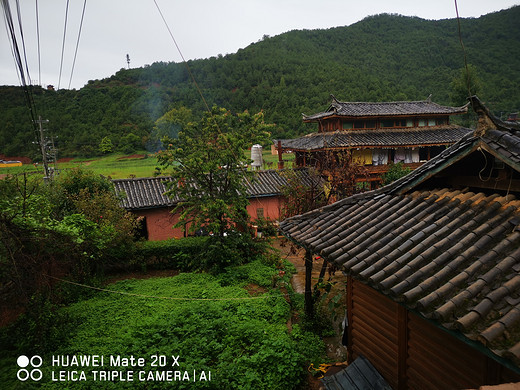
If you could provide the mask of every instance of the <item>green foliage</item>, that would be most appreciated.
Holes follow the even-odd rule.
[[[451,83],[464,64],[456,19],[432,20],[383,14],[370,17],[352,25],[324,30],[296,30],[263,39],[233,54],[191,61],[190,69],[210,105],[224,106],[234,112],[264,110],[266,122],[278,124],[272,134],[276,138],[289,138],[306,133],[315,128],[302,123],[300,112],[311,114],[327,108],[330,92],[345,101],[376,101],[421,100],[432,94],[435,102],[450,105]],[[90,81],[83,89],[50,91],[34,87],[35,101],[43,117],[50,120],[48,127],[50,132],[59,135],[57,146],[62,157],[95,154],[102,139],[107,135],[113,140],[115,148],[119,148],[121,138],[130,131],[146,143],[157,120],[174,108],[189,107],[198,116],[205,108],[183,64],[158,62],[140,69],[122,69],[110,78]],[[482,85],[481,97],[495,114],[519,111],[520,104],[519,79],[520,7],[515,7],[480,17],[461,20],[461,30],[468,61],[477,68]],[[12,87],[1,87],[0,92],[0,138],[1,152],[11,156],[26,155],[34,158],[38,152],[32,143],[34,136],[24,103],[22,90]]]
[[[127,154],[141,150],[143,147],[141,137],[132,133],[129,133],[121,137],[119,144],[119,148],[118,148],[120,152]]]
[[[148,140],[147,149],[156,152],[163,149],[162,139],[166,137],[176,139],[179,133],[193,118],[192,111],[184,107],[172,109],[155,121],[155,125]]]
[[[105,136],[101,141],[99,147],[100,152],[103,154],[105,154],[112,153],[114,148],[113,144],[111,140],[108,136]]]
[[[467,103],[469,96],[480,95],[482,88],[481,82],[478,76],[476,67],[468,63],[468,67],[461,68],[458,76],[454,78],[451,84],[451,92],[450,96],[451,102],[454,106],[461,106]]]
[[[168,148],[157,155],[161,166],[169,168],[173,181],[167,193],[170,197],[180,200],[173,212],[181,212],[177,227],[184,227],[188,225],[192,232],[202,230],[211,235],[204,245],[204,257],[209,262],[204,268],[211,266],[213,271],[227,265],[239,264],[253,253],[249,221],[247,210],[248,197],[244,178],[253,174],[245,169],[244,164],[247,160],[246,151],[249,146],[268,137],[267,126],[264,122],[262,113],[252,115],[247,112],[235,115],[224,109],[213,108],[211,112],[205,114],[200,121],[187,123],[176,139],[163,139]]]
[[[55,182],[43,184],[41,180],[31,179],[26,175],[6,178],[0,182],[0,187],[7,196],[0,198],[0,286],[4,286],[5,299],[0,302],[2,306],[31,309],[30,302],[31,297],[45,293],[49,300],[57,299],[54,288],[57,278],[69,277],[78,281],[88,281],[114,267],[126,266],[134,251],[133,232],[135,219],[121,208],[109,181],[87,172],[77,170],[61,176]]]
[[[410,168],[404,166],[403,162],[399,162],[394,164],[390,164],[388,171],[382,177],[382,184],[385,185],[389,184],[398,179],[405,176],[412,171],[411,170]]]
[[[152,355],[166,355],[171,366],[171,355],[179,356],[179,367],[165,367],[169,369],[192,372],[211,371],[211,382],[175,382],[174,387],[178,389],[278,389],[283,390],[296,389],[304,378],[308,364],[321,358],[324,348],[321,339],[294,324],[290,333],[286,324],[291,316],[291,306],[279,290],[270,288],[270,281],[281,271],[259,260],[247,265],[228,269],[225,274],[214,276],[207,274],[181,274],[174,277],[143,280],[127,280],[108,286],[110,290],[120,291],[134,295],[98,293],[93,297],[71,305],[57,312],[58,317],[69,319],[68,325],[62,327],[60,338],[43,357],[48,362],[51,355],[65,355],[92,354],[144,357],[148,361],[145,370],[158,370],[149,366]],[[104,388],[171,388],[172,384],[167,382],[134,382],[103,383]],[[21,351],[15,348],[0,357],[0,366],[5,366],[5,361],[14,362]],[[88,380],[84,382],[67,382],[68,389],[89,388],[100,383]],[[50,381],[50,367],[44,367],[44,379],[40,385],[44,388],[55,388],[57,384]],[[8,388],[15,378],[7,369],[0,373],[0,379]],[[252,285],[264,286],[259,295],[251,296],[247,289]],[[152,298],[158,296],[172,299]]]
[[[201,261],[200,262],[202,250],[208,237],[189,237],[182,239],[174,239],[159,241],[144,241],[137,243],[137,251],[132,263],[144,269],[174,269],[182,271],[198,271],[203,269],[203,265]]]
[[[46,353],[53,350],[65,341],[66,331],[69,330],[70,323],[67,313],[62,310],[60,311],[58,306],[52,303],[47,297],[42,294],[35,294],[30,300],[26,312],[13,324],[5,328],[0,331],[0,345],[2,345],[4,353],[15,351],[25,351],[29,355]]]

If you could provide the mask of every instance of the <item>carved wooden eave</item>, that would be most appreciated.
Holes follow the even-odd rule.
[[[469,100],[475,113],[478,115],[478,120],[476,129],[474,133],[475,136],[480,137],[484,136],[489,130],[504,130],[502,131],[520,130],[520,124],[513,122],[507,122],[500,119],[491,114],[488,108],[482,103],[478,97],[474,95],[469,98]]]

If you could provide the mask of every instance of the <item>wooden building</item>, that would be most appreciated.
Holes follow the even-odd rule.
[[[478,128],[408,175],[388,186],[344,199],[326,207],[282,221],[280,228],[286,236],[306,249],[308,254],[320,255],[347,274],[346,302],[348,325],[346,333],[349,362],[361,355],[366,356],[393,389],[464,389],[503,383],[520,382],[520,123],[504,122],[492,116],[477,98],[470,99],[474,110],[480,115]]]
[[[166,184],[172,181],[172,177],[151,177],[147,178],[119,179],[113,181],[117,193],[122,196],[121,206],[140,217],[143,222],[144,235],[150,240],[163,240],[173,238],[183,238],[186,234],[186,230],[175,226],[179,220],[179,213],[171,213],[180,199],[173,199],[165,195],[168,189]],[[278,222],[284,201],[281,190],[283,186],[287,184],[287,180],[282,171],[267,170],[255,172],[254,180],[246,182],[247,191],[249,202],[247,209],[250,217],[253,222],[260,218]],[[312,179],[305,169],[297,170],[297,175],[303,182],[309,184]]]
[[[448,146],[457,141],[471,130],[450,123],[450,116],[467,113],[467,105],[462,107],[449,107],[438,105],[429,99],[422,101],[390,102],[341,102],[332,95],[332,102],[327,110],[313,115],[303,115],[303,121],[307,123],[316,123],[318,127],[317,132],[295,139],[280,140],[281,152],[295,152],[295,162],[298,167],[311,166],[319,166],[326,151],[351,150],[355,162],[365,166],[368,176],[363,176],[359,181],[380,181],[381,175],[388,171],[388,164],[399,162],[410,168],[414,169],[439,154]]]

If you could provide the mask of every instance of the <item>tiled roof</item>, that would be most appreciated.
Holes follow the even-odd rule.
[[[178,202],[172,199],[163,194],[168,190],[165,184],[173,180],[169,177],[148,177],[146,178],[118,179],[112,181],[115,187],[116,193],[121,196],[121,203],[122,207],[131,210],[173,206]]]
[[[131,210],[174,206],[178,201],[178,199],[172,199],[163,194],[168,190],[167,183],[172,182],[172,177],[149,177],[147,178],[119,179],[113,181],[117,193],[122,195],[121,203],[124,208]],[[274,170],[257,171],[252,181],[246,181],[246,188],[248,196],[251,198],[280,195],[282,186],[286,185],[287,181],[282,172]],[[305,169],[295,170],[303,183],[308,184],[313,180]]]
[[[470,339],[478,341],[497,355],[513,360],[520,367],[520,200],[511,194],[481,193],[447,188],[421,189],[418,185],[480,147],[520,171],[520,131],[503,122],[497,122],[480,134],[469,134],[439,155],[403,178],[381,189],[353,196],[317,210],[285,220],[280,226],[284,234],[307,249],[336,264],[346,272],[365,282],[383,294],[428,318],[445,328],[464,334]],[[475,101],[476,111],[480,102]]]
[[[295,139],[291,139],[281,140],[282,148],[288,150],[303,150],[307,151],[328,148],[367,147],[394,147],[409,146],[432,145],[447,145],[455,142],[472,130],[452,125],[450,126],[441,126],[407,129],[339,131],[334,132],[314,133]]]
[[[341,390],[345,389],[354,390],[363,390],[367,389],[378,390],[391,390],[391,388],[381,375],[373,366],[368,359],[361,355],[344,369],[337,373],[330,376],[326,375],[320,380],[324,386],[324,390]]]
[[[303,116],[304,121],[313,121],[327,117],[333,116],[358,117],[371,117],[378,116],[382,117],[420,115],[446,115],[463,114],[467,112],[467,105],[460,107],[454,107],[442,106],[432,102],[428,99],[423,101],[409,101],[387,102],[341,102],[331,95],[332,102],[327,111],[307,116]]]

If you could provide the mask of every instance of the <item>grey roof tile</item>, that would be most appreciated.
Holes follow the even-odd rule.
[[[467,112],[467,105],[462,107],[454,107],[442,106],[429,100],[417,101],[376,102],[341,102],[331,95],[332,101],[327,111],[308,116],[304,114],[304,120],[311,121],[335,115],[341,116],[352,117],[391,116],[416,115],[437,115],[441,114],[443,115],[462,114]]]
[[[307,235],[310,249],[321,249],[320,253],[327,259],[341,266],[343,270],[366,282],[395,300],[417,310],[427,317],[443,320],[443,326],[460,329],[475,339],[496,321],[489,314],[509,305],[504,298],[520,294],[516,279],[509,277],[513,266],[520,265],[519,232],[513,230],[520,215],[519,200],[509,197],[444,189],[417,191],[412,194],[398,194],[379,196],[379,191],[345,202],[341,201],[311,216],[314,221],[327,220],[329,215],[341,223],[328,224],[318,235]],[[284,231],[289,224],[296,232],[304,225],[305,215],[282,222],[281,227]],[[482,310],[487,295],[492,298],[498,295],[502,297],[499,304],[489,299],[490,309]],[[346,227],[341,215],[347,215],[358,219]],[[487,332],[508,329],[497,325]],[[392,225],[395,221],[404,221],[399,227]],[[385,225],[396,227],[384,230]],[[492,348],[497,339],[490,342]]]
[[[168,185],[173,183],[172,177],[150,177],[146,178],[142,178],[120,179],[112,180],[117,194],[122,196],[121,203],[124,208],[131,210],[145,209],[163,207],[171,207],[178,203],[179,199],[171,198],[165,195],[168,190]],[[251,198],[280,195],[282,187],[287,184],[287,180],[282,171],[272,170],[260,171],[255,173],[253,180],[245,180],[247,195]],[[309,184],[314,178],[309,175],[307,169],[296,170],[298,176],[304,184]]]
[[[449,145],[459,140],[465,135],[471,132],[471,130],[453,125],[446,125],[426,128],[414,128],[389,130],[385,129],[369,130],[344,130],[332,132],[312,133],[302,137],[294,139],[288,139],[280,140],[283,149],[288,150],[293,150],[308,151],[326,148],[369,147],[375,148],[402,147],[406,146],[410,147],[424,145]]]

